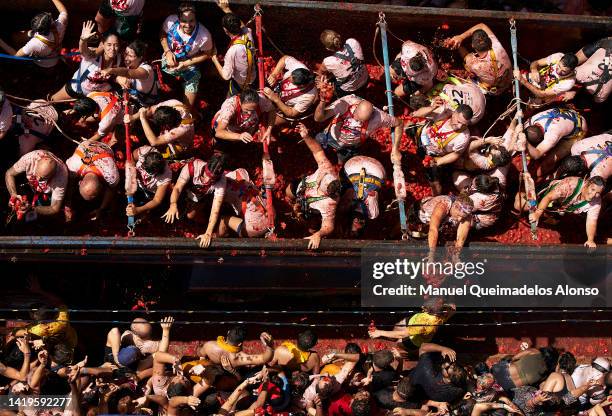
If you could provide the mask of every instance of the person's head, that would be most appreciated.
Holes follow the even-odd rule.
[[[294,85],[298,86],[302,86],[310,84],[314,81],[314,76],[312,72],[305,68],[298,68],[293,70],[291,74],[291,81]]]
[[[487,362],[480,362],[473,366],[473,371],[476,376],[480,376],[490,372],[490,369],[486,363]]]
[[[142,168],[150,175],[155,176],[163,173],[166,166],[163,156],[159,152],[155,150],[151,150],[145,155],[143,159]]]
[[[320,36],[320,40],[323,45],[327,50],[332,51],[338,51],[342,49],[344,44],[341,35],[336,32],[332,30],[324,30]]]
[[[107,32],[107,33],[103,35],[102,40],[103,51],[105,59],[111,60],[115,59],[120,49],[121,44],[119,38],[116,33],[111,32]]]
[[[293,374],[291,381],[291,389],[292,395],[301,396],[306,389],[311,383],[308,373],[299,371]]]
[[[57,163],[53,158],[44,156],[37,162],[34,174],[37,180],[44,183],[48,182],[52,179],[55,174]]]
[[[476,404],[476,399],[472,398],[463,399],[451,409],[451,416],[470,416]]]
[[[511,162],[512,156],[510,152],[508,151],[506,147],[499,145],[492,145],[489,149],[489,155],[494,167],[502,167],[507,165]]]
[[[577,155],[574,156],[570,155],[561,160],[557,169],[557,179],[561,179],[572,176],[577,176],[582,177],[588,172],[588,168],[584,160],[581,156]]]
[[[606,184],[602,177],[598,176],[595,176],[588,179],[581,193],[584,200],[589,202],[596,198],[601,196],[604,190]]]
[[[314,347],[318,343],[318,338],[316,334],[311,330],[306,330],[298,334],[297,339],[297,344],[298,348],[302,351],[308,351]]]
[[[202,181],[204,185],[209,185],[219,180],[223,174],[226,162],[226,158],[225,154],[220,153],[218,154],[213,154],[208,160],[205,167],[202,171],[201,176]]]
[[[31,29],[33,33],[38,33],[46,37],[50,32],[52,27],[53,22],[53,18],[51,13],[47,12],[43,12],[36,15],[31,21]]]
[[[444,302],[443,298],[439,297],[431,297],[426,299],[421,307],[423,311],[429,314],[434,315],[442,315],[444,312]]]
[[[71,364],[73,356],[73,350],[66,345],[62,343],[57,343],[59,344],[55,344],[49,352],[49,357],[53,363],[66,366]]]
[[[134,414],[136,410],[136,407],[134,403],[132,395],[124,393],[117,401],[117,410],[119,414],[125,415]]]
[[[320,398],[324,400],[330,398],[334,391],[334,386],[332,378],[328,376],[322,376],[318,378],[317,383],[315,387],[316,391]]]
[[[401,59],[397,57],[390,65],[390,75],[392,80],[394,81],[398,81],[406,77],[406,75],[401,65]]]
[[[473,110],[469,105],[465,104],[460,104],[451,115],[450,126],[456,131],[466,128],[473,115]]]
[[[327,196],[335,200],[339,200],[341,193],[342,187],[341,180],[340,182],[339,178],[328,183],[325,192]]]
[[[160,132],[162,132],[166,130],[170,130],[179,126],[181,122],[182,118],[180,112],[176,109],[172,107],[168,106],[159,106],[155,111],[152,116],[151,120]]]
[[[392,369],[391,365],[394,360],[393,353],[389,350],[381,350],[374,353],[372,358],[375,369],[379,370],[383,370]]]
[[[396,387],[396,393],[401,399],[405,401],[412,397],[415,389],[411,381],[410,377],[402,377]]]
[[[191,35],[195,29],[197,24],[196,10],[194,5],[189,3],[182,3],[179,5],[178,12],[179,28],[184,34]]]
[[[372,103],[366,100],[362,100],[357,106],[354,112],[354,116],[353,117],[357,120],[361,122],[366,122],[371,118],[374,111],[374,107]]]
[[[344,353],[349,354],[361,354],[361,349],[358,344],[357,344],[353,342],[350,342],[346,344],[344,351]]]
[[[226,340],[230,345],[237,346],[241,346],[244,341],[246,337],[246,329],[241,326],[237,326],[230,329],[227,333]]]
[[[483,52],[491,50],[492,46],[492,41],[484,30],[479,29],[474,31],[472,35],[471,41],[472,47],[475,51],[479,52]]]
[[[492,177],[486,174],[479,174],[474,179],[474,183],[475,187],[478,192],[488,194],[496,192],[499,188],[499,179],[496,177]]]
[[[411,109],[415,110],[420,109],[420,108],[429,106],[431,103],[430,101],[425,95],[421,94],[412,94],[409,99],[409,105]]]
[[[120,349],[118,355],[118,362],[123,366],[128,367],[140,360],[142,356],[139,349],[135,345],[130,345]]]
[[[167,388],[167,396],[169,399],[176,396],[189,396],[189,385],[188,381],[185,377],[181,375],[176,375],[178,376],[173,377],[170,382]]]
[[[135,334],[141,338],[146,340],[150,339],[153,330],[152,326],[146,319],[142,318],[136,318],[131,322],[130,330]]]
[[[572,53],[568,53],[563,55],[563,56],[560,60],[557,65],[557,71],[558,75],[563,77],[571,74],[578,65],[578,59],[576,55]]]
[[[450,214],[451,217],[460,222],[470,216],[474,209],[474,204],[471,198],[464,194],[460,194],[451,205]]]
[[[414,56],[410,58],[408,62],[410,69],[416,72],[418,72],[424,69],[427,63],[426,59],[425,58],[422,54],[419,53]]]
[[[543,358],[548,372],[553,372],[556,367],[558,360],[559,356],[559,352],[555,348],[551,347],[543,347],[538,349]]]
[[[146,43],[140,40],[135,40],[127,46],[124,53],[124,60],[127,67],[131,69],[137,69],[143,61],[147,45]]]
[[[453,386],[465,389],[467,388],[468,374],[465,368],[461,366],[454,362],[447,362],[442,363],[442,376],[448,379],[448,380]]]
[[[523,129],[527,140],[532,146],[536,146],[540,144],[544,137],[544,128],[537,124],[533,124]]]
[[[72,109],[75,114],[79,117],[88,117],[94,115],[98,109],[96,102],[92,99],[87,97],[85,98],[80,98],[75,101]]]
[[[558,368],[559,370],[571,375],[576,367],[577,362],[575,357],[572,353],[568,352],[564,352],[559,356],[558,363]]]
[[[354,394],[350,404],[353,416],[366,416],[370,415],[370,393],[366,390],[359,390]]]
[[[227,34],[231,36],[235,36],[241,34],[242,29],[242,25],[241,21],[239,17],[232,13],[226,13],[223,17],[221,22],[224,30]]]
[[[350,234],[349,232],[351,238],[359,238],[362,234],[365,228],[366,224],[366,216],[362,211],[352,210],[350,217],[351,222],[350,227]],[[374,203],[378,203],[376,200]]]
[[[99,178],[95,173],[89,172],[79,181],[79,192],[82,198],[86,201],[91,201],[97,198],[101,193],[103,185]]]
[[[241,111],[247,113],[251,113],[256,112],[259,104],[260,97],[257,91],[250,88],[245,88],[240,94],[240,103]]]

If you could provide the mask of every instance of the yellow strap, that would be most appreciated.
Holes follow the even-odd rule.
[[[222,349],[228,352],[232,353],[236,353],[240,351],[241,349],[240,347],[228,344],[223,336],[218,336],[217,341],[216,341],[218,346]]]
[[[489,52],[489,53],[491,60],[491,64],[494,74],[495,79],[496,79],[497,81],[499,68],[497,66],[497,62],[495,53],[493,48],[491,48]]]
[[[440,92],[439,96],[449,103],[450,107],[454,110],[458,108],[458,104],[449,96],[445,93],[444,92]]]
[[[363,197],[364,189],[364,185],[366,177],[366,173],[365,168],[361,168],[358,186],[358,190],[357,195],[358,199],[362,199]]]

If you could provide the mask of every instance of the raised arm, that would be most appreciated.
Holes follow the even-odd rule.
[[[82,30],[79,41],[79,50],[83,58],[93,59],[96,55],[88,46],[88,41],[97,33],[93,30],[96,25],[95,21],[87,21],[83,23]]]
[[[324,151],[320,145],[310,134],[307,128],[302,123],[298,123],[297,128],[300,135],[309,149],[318,165],[329,162],[327,158]]]
[[[260,340],[265,347],[265,351],[260,354],[250,354],[238,353],[231,361],[232,366],[235,368],[243,366],[259,366],[264,365],[271,361],[274,355],[273,342],[272,336],[266,332],[260,333]]]
[[[317,122],[322,122],[334,116],[335,114],[334,110],[330,109],[326,109],[326,105],[329,104],[322,100],[319,100],[319,101],[315,109],[314,116],[314,120]]]
[[[422,355],[426,353],[430,353],[435,352],[440,353],[443,357],[448,359],[453,362],[456,360],[456,352],[452,349],[438,344],[432,343],[423,343],[419,349],[419,355]]]
[[[160,325],[162,329],[162,337],[158,347],[158,352],[167,352],[169,347],[170,337],[170,330],[174,321],[173,317],[164,317],[161,322]]]
[[[59,14],[64,13],[68,14],[68,11],[64,4],[59,0],[52,0],[52,1],[58,12]]]

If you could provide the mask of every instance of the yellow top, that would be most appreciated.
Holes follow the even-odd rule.
[[[333,364],[328,364],[323,367],[320,372],[322,374],[326,374],[330,376],[334,376],[340,372],[341,368],[339,365],[335,364],[331,363]]]
[[[284,341],[281,345],[288,349],[293,355],[295,360],[299,364],[305,363],[309,358],[310,354],[310,352],[305,352],[299,349],[296,345],[289,341]]]
[[[424,312],[414,314],[409,320],[407,329],[408,337],[415,346],[420,347],[423,343],[430,342],[437,330],[439,325],[445,322],[444,318]]]
[[[74,349],[77,343],[77,334],[71,326],[69,322],[69,314],[66,306],[61,306],[58,316],[54,322],[41,323],[29,328],[28,332],[42,338],[49,338],[60,343],[66,344],[69,348]]]
[[[204,375],[204,379],[206,376],[206,369],[201,375],[189,374],[190,370],[198,365],[201,365],[205,367],[211,365],[211,361],[201,359],[202,360],[189,361],[181,364],[181,367],[184,373],[188,375],[189,379],[196,384],[201,382]]]
[[[231,345],[226,342],[224,337],[222,336],[218,336],[217,341],[217,345],[224,350],[231,353],[235,353],[239,352],[241,348],[240,347]]]

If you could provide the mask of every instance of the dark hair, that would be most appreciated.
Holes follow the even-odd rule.
[[[454,364],[454,370],[449,378],[452,385],[463,389],[467,389],[468,374],[465,368],[461,366]]]
[[[559,357],[559,354],[557,350],[551,347],[538,348],[544,360],[548,372],[554,371]]]
[[[397,391],[400,396],[405,399],[410,398],[413,394],[415,389],[411,381],[410,377],[406,376],[406,377],[401,378],[396,388]]]
[[[195,6],[191,3],[187,2],[181,2],[178,7],[177,11],[177,15],[178,15],[180,20],[180,18],[181,14],[189,12],[196,14],[196,10]]]
[[[361,354],[361,349],[358,344],[352,342],[348,342],[350,343],[347,343],[344,349],[344,352],[348,354]]]
[[[314,347],[318,343],[318,338],[316,334],[311,330],[306,330],[298,334],[297,339],[297,345],[299,349],[303,351],[307,351]]]
[[[31,21],[31,27],[32,31],[36,33],[36,32],[41,34],[45,36],[49,34],[51,30],[53,22],[53,18],[51,13],[47,12],[43,12],[36,15]]]
[[[132,49],[137,57],[142,58],[143,58],[148,44],[141,40],[137,39],[136,39],[127,46],[128,48]]]
[[[574,69],[578,66],[578,59],[576,55],[572,53],[566,53],[568,54],[564,54],[560,61],[565,66],[573,70]]]
[[[72,360],[73,355],[73,351],[68,347],[63,344],[59,343],[54,345],[51,351],[49,351],[49,355],[52,361],[58,364],[66,366],[70,364]]]
[[[202,400],[200,407],[205,413],[203,414],[213,414],[218,413],[221,406],[217,396],[217,391],[210,393],[206,394]]]
[[[527,141],[534,146],[537,146],[543,139],[544,133],[542,128],[538,125],[530,125],[523,130],[526,136]]]
[[[444,311],[444,299],[440,297],[431,297],[423,301],[422,309],[427,313],[433,315],[441,315]]]
[[[480,362],[473,366],[473,371],[476,376],[480,376],[490,372],[490,369],[486,363],[487,362]]]
[[[469,105],[465,104],[459,104],[456,109],[455,111],[462,114],[468,121],[472,119],[473,115],[473,111],[471,107]]]
[[[111,36],[115,36],[115,37],[119,38],[119,37],[118,33],[111,29],[103,34],[102,35],[102,42],[106,42]]]
[[[157,150],[152,150],[145,154],[142,165],[143,169],[150,175],[157,175],[163,173],[165,167],[165,163],[163,157]]]
[[[78,99],[74,102],[73,109],[78,115],[82,117],[86,117],[94,114],[98,108],[97,103],[91,98],[86,97]]]
[[[574,370],[576,367],[576,359],[574,355],[572,353],[568,352],[563,352],[559,357],[558,362],[559,368],[569,374],[572,374]]]
[[[402,66],[401,63],[401,59],[399,58],[397,59],[395,59],[390,65],[390,66],[398,75],[399,76],[403,78],[406,76]]]
[[[606,183],[602,177],[600,176],[594,176],[590,178],[589,177],[588,182],[589,184],[593,184],[601,187],[605,187]]]
[[[391,365],[394,359],[393,353],[389,350],[381,350],[373,353],[373,362],[379,369],[383,370],[387,369],[391,369]]]
[[[428,100],[426,96],[421,94],[412,94],[409,99],[409,106],[414,110],[422,108],[430,105],[430,100]]]
[[[507,165],[511,162],[512,158],[511,154],[506,147],[502,146],[492,146],[489,150],[496,150],[499,154],[492,154],[491,157],[493,163],[495,167],[502,167]]]
[[[227,159],[226,155],[223,153],[216,153],[211,156],[208,160],[206,165],[208,169],[213,175],[217,176],[222,174],[225,168],[226,163]]]
[[[292,393],[301,396],[306,389],[311,383],[308,373],[304,372],[297,372],[293,374],[291,381],[291,389]]]
[[[585,175],[588,170],[588,168],[585,162],[581,156],[577,155],[573,156],[568,156],[562,159],[557,170],[557,179],[561,179],[572,176],[577,176],[581,177]]]
[[[366,416],[370,415],[370,401],[368,400],[353,400],[351,404],[351,408],[353,416]]]
[[[451,410],[451,415],[456,416],[471,416],[473,409],[476,404],[476,400],[472,398],[462,400],[454,406]]]
[[[334,180],[328,184],[326,192],[328,197],[333,198],[331,199],[336,199],[340,197],[342,188],[342,185],[340,180]]]
[[[181,382],[172,382],[174,383],[170,383],[167,389],[167,394],[168,398],[171,398],[177,396],[187,396],[188,394],[188,387],[185,383]]]
[[[296,68],[291,74],[293,82],[296,86],[300,86],[309,84],[309,83],[313,82],[314,78],[312,72],[305,68]]]
[[[492,47],[492,42],[490,38],[484,30],[479,29],[474,31],[472,35],[472,47],[478,52],[482,52],[490,50]]]
[[[245,88],[240,94],[240,102],[243,103],[259,103],[259,98],[260,98],[258,93],[256,90],[249,88]]]
[[[242,29],[242,23],[239,17],[232,13],[228,13],[223,16],[222,21],[222,27],[228,32],[232,35],[237,35],[241,33]]]
[[[156,127],[160,132],[165,129],[172,129],[179,126],[182,119],[181,114],[176,108],[168,106],[159,106],[155,111],[153,115],[151,120]]]
[[[474,178],[475,187],[478,192],[488,194],[493,193],[497,191],[499,186],[499,179],[496,177],[492,177],[486,174],[479,174]]]
[[[418,54],[409,59],[409,64],[410,68],[414,71],[420,71],[424,68],[426,64],[426,59],[420,54]]]
[[[237,326],[230,329],[227,334],[227,342],[233,345],[238,345],[245,341],[244,340],[246,336],[246,331],[244,327],[240,326]]]
[[[331,396],[334,392],[334,388],[333,383],[329,382],[325,383],[321,388],[318,383],[322,380],[320,378],[315,385],[315,389],[319,396],[323,399],[327,399],[331,397]]]

